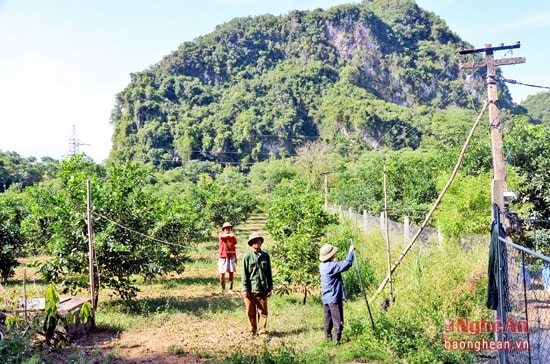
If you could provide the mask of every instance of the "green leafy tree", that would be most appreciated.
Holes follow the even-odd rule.
[[[533,95],[529,95],[521,104],[521,106],[526,108],[528,114],[534,121],[548,125],[550,124],[550,113],[548,109],[548,104],[550,101],[550,91],[542,92]]]
[[[58,168],[58,162],[53,159],[45,156],[40,162],[34,157],[24,158],[13,152],[4,152],[0,151],[0,192],[6,191],[13,185],[19,185],[23,188],[53,177]]]
[[[550,219],[550,175],[548,172],[550,168],[550,124],[531,124],[526,117],[515,117],[512,128],[505,135],[505,141],[509,151],[509,162],[515,172],[525,177],[525,183],[518,186],[516,192],[521,198],[521,202],[530,204],[532,208],[531,214],[537,218]]]
[[[345,169],[341,172],[335,186],[329,186],[330,200],[334,204],[354,209],[356,211],[361,211],[365,210],[372,215],[378,215],[384,206],[383,181],[383,177],[382,172],[385,161],[384,154],[371,152],[363,154],[356,162],[347,163]]]
[[[62,161],[57,180],[47,185],[34,188],[26,191],[32,200],[31,211],[23,225],[27,237],[37,250],[52,256],[52,260],[36,263],[47,281],[60,283],[67,290],[74,291],[81,287],[88,287],[88,277],[87,254],[88,250],[86,202],[87,201],[86,182],[88,178],[92,181],[91,186],[99,186],[97,182],[102,171],[101,167],[95,164],[91,159],[81,155],[77,155]]]
[[[0,194],[0,274],[4,282],[7,283],[8,278],[14,275],[14,270],[19,264],[16,258],[23,252],[24,246],[24,238],[21,231],[21,223],[25,215],[25,210],[23,198],[15,191],[9,190]]]
[[[273,159],[275,158],[261,162],[255,163],[251,166],[249,175],[251,182],[251,189],[255,194],[257,196],[266,196],[274,188],[285,179],[291,179],[295,178],[297,172],[295,170],[289,158],[283,159]]]
[[[491,219],[491,190],[492,170],[482,175],[476,176],[463,175],[459,173],[451,185],[434,214],[433,219],[438,226],[445,237],[452,240],[456,239],[461,235],[466,233],[479,234],[486,233],[490,227]],[[448,176],[441,175],[438,185],[443,186],[448,180]]]
[[[339,159],[333,148],[329,145],[318,142],[311,143],[311,142],[298,149],[298,156],[294,158],[294,167],[297,175],[304,180],[316,190],[322,190],[324,181],[324,177],[321,173],[335,171],[337,167],[337,163]]]
[[[86,180],[91,179],[92,193],[94,238],[96,262],[100,277],[101,286],[113,289],[124,299],[132,298],[136,294],[135,276],[140,275],[147,279],[166,272],[181,269],[185,258],[185,253],[191,242],[206,238],[206,229],[201,229],[203,219],[185,209],[179,200],[169,200],[154,193],[153,189],[147,188],[150,172],[137,163],[111,163],[106,171],[80,154],[63,161],[56,186],[46,188],[32,195],[40,197],[36,202],[33,220],[29,221],[28,232],[36,232],[40,226],[49,230],[47,234],[34,235],[35,243],[46,243],[46,252],[52,255],[52,259],[38,265],[47,280],[57,282],[64,291],[73,291],[88,287],[88,253]]]
[[[409,215],[414,223],[421,221],[428,209],[428,205],[437,197],[436,183],[439,172],[438,154],[424,150],[412,151],[407,149],[397,152],[382,153],[378,152],[364,153],[356,163],[350,163],[346,165],[347,169],[342,172],[337,184],[331,193],[331,200],[339,205],[352,208],[357,211],[365,210],[372,215],[377,216],[384,207],[384,189],[383,184],[384,176],[383,171],[386,166],[388,204],[390,208],[390,219],[399,220],[405,215]]]
[[[411,221],[415,223],[420,223],[424,218],[431,204],[437,197],[437,177],[440,172],[438,169],[438,161],[439,155],[425,150],[412,151],[408,150],[404,150],[398,153],[390,153],[387,162],[386,170],[387,190],[389,201],[389,206],[391,207],[390,218],[400,220],[403,215],[407,215],[411,217]]]
[[[199,209],[204,215],[208,217],[212,228],[219,227],[226,221],[231,221],[234,225],[247,220],[255,209],[257,202],[253,195],[237,183],[233,183],[231,177],[220,175],[218,180],[213,179],[207,175],[202,175],[198,183],[194,186],[190,192],[195,196]]]
[[[185,261],[185,254],[187,247],[187,240],[171,240],[177,238],[181,238],[185,231],[181,218],[185,214],[180,214],[175,205],[163,201],[147,188],[149,172],[140,165],[133,163],[124,164],[114,163],[109,169],[106,178],[98,187],[97,195],[94,199],[94,238],[98,270],[101,274],[101,282],[107,287],[113,288],[125,299],[132,298],[137,290],[134,275],[140,275],[146,280],[163,273],[175,270]]]
[[[277,186],[270,196],[269,212],[266,227],[275,240],[275,244],[271,252],[277,273],[276,279],[281,286],[282,292],[288,292],[297,287],[303,294],[303,301],[304,305],[311,288],[319,285],[318,272],[318,253],[321,241],[329,224],[337,224],[338,220],[336,216],[326,213],[323,209],[324,197],[318,192],[312,191],[303,180],[286,180]]]

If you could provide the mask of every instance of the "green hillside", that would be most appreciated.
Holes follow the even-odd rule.
[[[203,160],[234,164],[245,164],[264,160],[272,156],[282,157],[295,154],[297,149],[311,141],[321,141],[334,145],[340,153],[387,148],[391,149],[418,148],[433,129],[426,121],[438,108],[479,106],[485,90],[482,72],[467,74],[459,70],[458,48],[468,46],[434,14],[420,9],[413,0],[373,0],[354,5],[342,5],[326,10],[294,11],[286,15],[238,18],[219,26],[214,32],[181,44],[178,49],[148,69],[133,74],[130,84],[117,95],[111,121],[115,126],[111,159],[135,159],[153,163],[165,169],[180,166],[188,160]],[[503,83],[501,89],[501,106],[512,108],[511,98]]]
[[[541,123],[550,124],[550,110],[548,106],[550,99],[550,91],[535,94],[528,97],[520,105],[527,110],[527,114],[536,122]]]

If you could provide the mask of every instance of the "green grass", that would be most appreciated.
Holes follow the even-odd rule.
[[[342,224],[328,232],[326,242],[343,246],[338,256],[342,260],[350,236],[354,239],[376,328],[372,329],[366,304],[358,288],[355,265],[344,276],[351,297],[344,303],[345,321],[342,345],[337,347],[324,341],[322,305],[318,293],[308,297],[307,303],[302,305],[302,295],[274,296],[269,300],[269,323],[270,337],[250,339],[247,335],[247,319],[239,292],[233,296],[216,294],[219,288],[216,268],[217,240],[198,245],[183,273],[156,278],[146,283],[138,279],[140,293],[131,303],[109,297],[109,292],[102,291],[95,324],[101,329],[114,332],[112,349],[108,354],[97,348],[87,354],[90,362],[102,351],[104,362],[109,362],[121,355],[120,346],[132,346],[133,340],[143,339],[141,345],[155,339],[163,348],[162,355],[181,357],[188,355],[211,362],[242,363],[334,363],[342,362],[399,363],[467,363],[473,360],[473,353],[444,351],[442,341],[445,318],[467,317],[474,320],[490,315],[484,304],[487,283],[486,268],[488,241],[481,241],[461,248],[449,243],[427,247],[418,244],[410,251],[393,275],[393,293],[395,300],[388,311],[381,309],[381,302],[389,295],[388,286],[374,301],[370,300],[385,275],[387,268],[386,245],[381,235],[365,236],[358,230],[350,228],[351,224]],[[239,257],[249,249],[246,240],[251,231],[260,229],[264,219],[256,219],[252,226],[244,225],[236,228],[238,240],[237,252]],[[392,264],[401,253],[402,244],[393,244],[392,249]],[[240,291],[240,265],[235,280],[235,290]],[[269,251],[271,244],[270,237],[266,234],[265,250]],[[18,295],[21,291],[14,285],[9,287]]]

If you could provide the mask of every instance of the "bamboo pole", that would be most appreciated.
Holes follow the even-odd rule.
[[[433,206],[426,216],[424,221],[419,229],[409,244],[407,245],[390,270],[389,274],[393,273],[399,265],[414,243],[428,223],[435,210],[441,201],[457,174],[467,148],[473,136],[475,130],[479,124],[481,119],[487,108],[489,102],[486,100],[482,109],[471,129],[469,134],[464,144],[454,169],[447,183],[438,197]],[[386,276],[377,290],[371,300],[375,299],[385,286],[390,278],[388,274]]]
[[[389,227],[388,212],[387,189],[387,177],[386,168],[385,164],[383,168],[384,186],[384,213],[385,229],[385,233],[387,252],[388,277],[389,289],[389,306],[393,301],[393,289],[392,282],[391,259],[390,248]]]

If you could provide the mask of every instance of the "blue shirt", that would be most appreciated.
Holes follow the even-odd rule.
[[[322,297],[322,304],[340,303],[346,298],[343,281],[341,273],[349,269],[352,265],[354,256],[354,252],[349,252],[345,261],[340,262],[328,261],[320,263],[319,270],[321,275]]]

